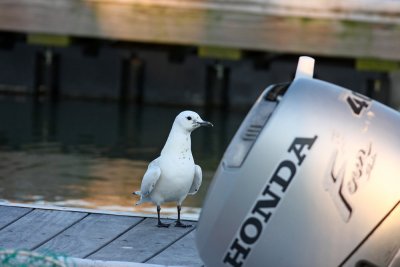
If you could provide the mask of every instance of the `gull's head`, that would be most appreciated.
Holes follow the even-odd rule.
[[[213,124],[209,122],[203,120],[196,112],[190,111],[183,111],[176,117],[175,122],[178,125],[185,130],[189,132],[190,132],[202,126],[211,127],[213,126]]]

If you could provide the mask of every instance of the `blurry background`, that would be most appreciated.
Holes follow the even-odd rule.
[[[84,0],[14,0],[0,2],[0,201],[8,201],[132,211],[136,198],[130,194],[140,186],[140,181],[149,161],[157,157],[166,139],[175,116],[183,109],[193,109],[216,126],[212,129],[201,129],[193,133],[192,149],[195,159],[203,168],[205,178],[200,193],[185,200],[186,213],[198,213],[208,186],[226,147],[249,108],[263,90],[270,84],[290,81],[294,76],[298,55],[308,55],[316,58],[315,77],[355,90],[396,109],[400,109],[400,1],[394,0],[309,1],[273,0]],[[140,211],[154,211],[150,206],[140,207]],[[171,212],[176,210],[171,204]]]

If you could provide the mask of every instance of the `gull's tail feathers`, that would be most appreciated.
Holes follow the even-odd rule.
[[[135,203],[135,206],[139,205],[146,202],[150,202],[150,200],[146,195],[146,197],[141,194],[141,191],[136,191],[131,194],[140,196],[140,200],[139,201]]]

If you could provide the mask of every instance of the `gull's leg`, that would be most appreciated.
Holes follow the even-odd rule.
[[[192,225],[187,224],[183,224],[180,220],[181,205],[177,205],[178,217],[177,221],[175,225],[175,227],[180,227],[184,228],[188,227],[192,227]]]
[[[160,227],[168,228],[169,226],[169,224],[162,223],[160,219],[160,211],[161,209],[160,205],[157,205],[158,222],[157,226]]]

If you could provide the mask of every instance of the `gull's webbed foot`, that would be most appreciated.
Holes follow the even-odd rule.
[[[193,226],[189,224],[184,224],[180,221],[177,221],[175,225],[175,227],[188,228]]]
[[[170,224],[162,223],[160,220],[157,225],[157,227],[162,228],[167,228],[171,225]]]

